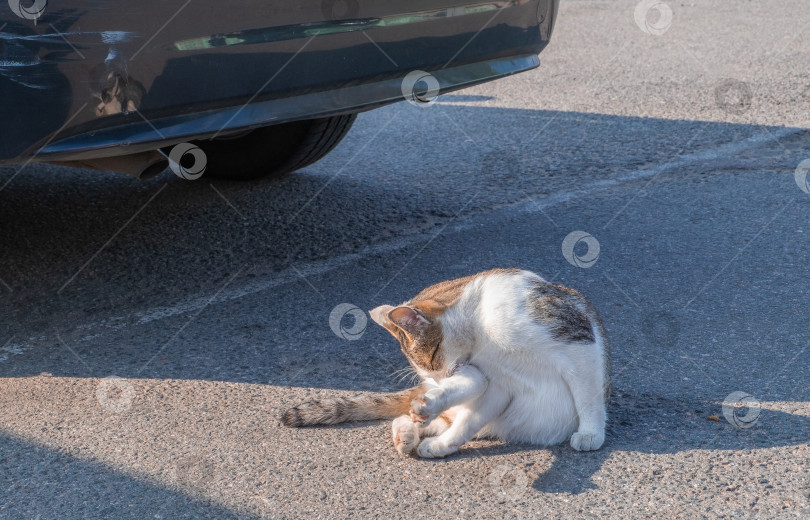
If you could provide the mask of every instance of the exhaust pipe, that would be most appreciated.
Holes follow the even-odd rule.
[[[51,164],[87,169],[119,172],[131,175],[140,180],[145,180],[153,177],[164,171],[169,165],[167,158],[157,150],[142,152],[133,154],[76,161],[65,161],[51,162]]]

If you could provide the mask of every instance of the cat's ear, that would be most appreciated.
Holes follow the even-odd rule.
[[[370,311],[369,310],[369,314],[374,321],[378,324],[384,327],[388,328],[390,325],[390,321],[388,318],[388,313],[395,308],[390,305],[382,305]]]
[[[400,306],[395,308],[388,313],[388,319],[407,333],[413,335],[419,335],[425,331],[430,325],[430,321],[426,318],[416,309],[406,306]]]

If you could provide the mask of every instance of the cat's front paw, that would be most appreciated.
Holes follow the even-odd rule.
[[[420,438],[418,425],[413,423],[407,415],[394,420],[392,426],[393,439],[396,451],[402,456],[406,456],[411,455],[418,446]]]
[[[421,394],[415,399],[411,401],[411,416],[415,422],[421,422],[428,424],[439,415],[442,411],[439,397],[430,391],[425,394]]]
[[[417,456],[424,458],[442,458],[458,451],[459,446],[448,445],[440,440],[439,437],[431,437],[422,441],[417,448]]]
[[[600,432],[589,432],[586,431],[582,432],[577,432],[573,434],[570,441],[570,445],[577,451],[591,451],[599,449],[604,442],[604,433]]]

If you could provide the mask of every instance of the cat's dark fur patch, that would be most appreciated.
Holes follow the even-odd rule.
[[[582,341],[593,342],[595,338],[588,315],[580,309],[587,307],[587,301],[581,294],[574,290],[566,287],[546,282],[534,282],[527,298],[529,307],[533,317],[539,322],[547,326],[555,339],[563,341]]]

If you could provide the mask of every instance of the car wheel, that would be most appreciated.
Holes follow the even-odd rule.
[[[332,150],[347,134],[356,118],[356,113],[323,118],[290,122],[256,129],[230,136],[225,136],[209,140],[196,140],[190,142],[203,150],[206,155],[205,177],[233,180],[250,180],[265,177],[279,177],[317,162]]]

